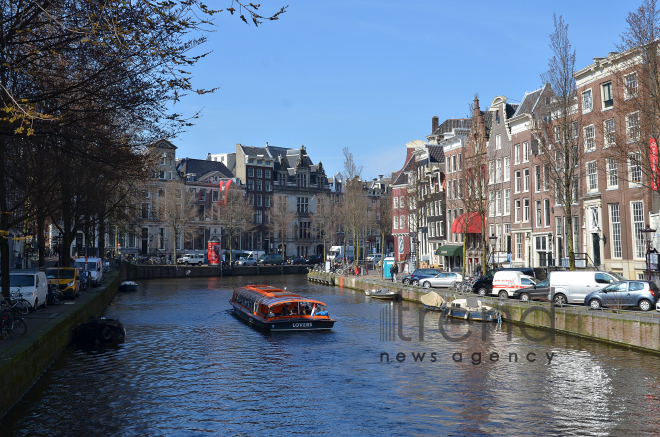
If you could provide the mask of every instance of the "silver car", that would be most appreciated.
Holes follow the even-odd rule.
[[[452,272],[445,272],[437,274],[433,277],[421,280],[421,284],[423,288],[439,287],[444,288],[451,288],[456,282],[460,282],[464,279],[461,274]]]
[[[248,258],[240,259],[236,262],[237,265],[248,266],[256,266],[257,264],[257,260],[253,258],[249,257]]]

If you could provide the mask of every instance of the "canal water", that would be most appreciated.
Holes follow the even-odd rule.
[[[442,320],[437,313],[426,314],[420,340],[419,306],[414,303],[377,301],[360,292],[307,283],[305,275],[285,276],[206,278],[141,281],[138,292],[118,295],[104,313],[105,317],[121,319],[128,331],[125,343],[100,349],[71,345],[0,422],[2,436],[46,436],[297,435],[652,435],[660,433],[660,356],[560,335],[540,340],[547,332],[514,328],[508,334],[506,326],[470,324],[459,320]],[[229,314],[228,300],[234,288],[247,283],[269,283],[326,302],[337,323],[331,332],[267,334],[253,329]]]

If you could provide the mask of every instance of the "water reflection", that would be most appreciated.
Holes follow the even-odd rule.
[[[439,313],[424,315],[424,340],[419,341],[419,307],[413,303],[376,301],[359,292],[308,284],[303,276],[275,276],[258,278],[220,278],[141,281],[139,292],[118,296],[104,313],[108,318],[119,318],[129,331],[125,343],[97,350],[73,345],[60,356],[21,401],[0,422],[3,435],[256,435],[324,434],[329,435],[537,435],[541,434],[622,435],[658,433],[659,380],[657,373],[659,357],[614,346],[557,335],[554,341],[531,342],[514,326],[510,338],[493,324],[469,324],[452,318],[442,323],[448,337],[457,337],[473,331],[468,341],[454,343],[446,340],[438,329]],[[273,284],[326,302],[338,322],[330,333],[269,334],[251,328],[227,312],[229,298],[234,288],[247,282]],[[402,333],[412,341],[380,341],[380,319],[383,308],[402,314]],[[381,363],[381,353],[389,354],[389,363]],[[546,333],[532,329],[530,334],[539,338]],[[396,360],[397,354],[406,354],[403,363]],[[550,364],[546,354],[555,354]]]

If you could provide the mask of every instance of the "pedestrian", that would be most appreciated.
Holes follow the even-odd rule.
[[[398,272],[398,266],[395,262],[392,267],[392,282],[395,283],[396,283],[397,276]]]

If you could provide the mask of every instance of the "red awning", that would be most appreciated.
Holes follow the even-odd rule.
[[[470,212],[468,217],[468,213],[463,214],[455,219],[451,226],[451,232],[453,233],[462,234],[465,229],[465,222],[467,218],[467,233],[482,233],[482,229],[481,218],[480,214],[476,212]]]

